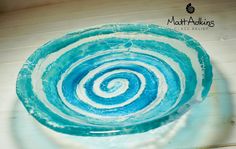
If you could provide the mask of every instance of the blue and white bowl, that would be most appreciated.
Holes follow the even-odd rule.
[[[174,120],[178,118],[189,109],[194,104],[200,102],[207,96],[212,82],[212,66],[208,55],[198,42],[189,36],[185,34],[166,28],[150,24],[111,24],[91,28],[68,34],[62,37],[47,43],[35,51],[26,61],[19,73],[17,81],[16,91],[19,98],[29,113],[34,117],[42,124],[56,131],[72,135],[87,136],[106,136],[124,134],[141,133],[158,127]]]

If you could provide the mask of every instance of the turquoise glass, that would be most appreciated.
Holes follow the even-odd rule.
[[[50,41],[39,48],[29,57],[22,67],[18,75],[16,86],[16,91],[19,98],[29,113],[38,121],[42,124],[58,132],[74,135],[83,136],[108,136],[115,135],[139,133],[151,130],[176,120],[196,103],[203,101],[209,92],[212,81],[212,66],[208,54],[196,40],[189,36],[180,32],[170,29],[151,24],[109,24],[94,27],[71,33],[57,39]]]

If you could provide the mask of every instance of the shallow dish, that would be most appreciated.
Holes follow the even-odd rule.
[[[68,34],[62,37],[47,43],[35,51],[27,60],[20,71],[18,75],[16,91],[19,98],[29,113],[37,119],[42,124],[56,131],[73,135],[88,136],[103,136],[138,133],[144,132],[158,127],[174,120],[178,118],[197,102],[201,102],[207,96],[212,82],[212,66],[210,62],[209,57],[205,51],[197,41],[185,34],[166,28],[150,24],[109,24],[82,30]]]

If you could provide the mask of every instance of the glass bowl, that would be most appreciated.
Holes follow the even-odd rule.
[[[58,132],[74,135],[83,136],[105,136],[125,134],[139,133],[154,129],[178,118],[189,109],[193,105],[204,100],[208,93],[212,82],[212,66],[208,55],[198,42],[186,34],[152,24],[109,24],[90,28],[67,34],[60,38],[51,41],[45,44],[35,51],[27,60],[24,64],[18,75],[16,86],[17,95],[24,106],[31,115],[42,124]]]

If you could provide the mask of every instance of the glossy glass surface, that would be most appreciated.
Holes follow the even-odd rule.
[[[201,102],[206,96],[210,88],[212,81],[212,66],[208,55],[198,42],[189,36],[185,34],[166,28],[150,24],[110,24],[91,28],[68,34],[62,37],[47,43],[35,51],[28,59],[23,66],[18,75],[16,91],[19,98],[29,113],[44,125],[59,132],[75,135],[86,136],[104,136],[124,134],[139,133],[147,131],[161,126],[178,118],[197,102]]]

